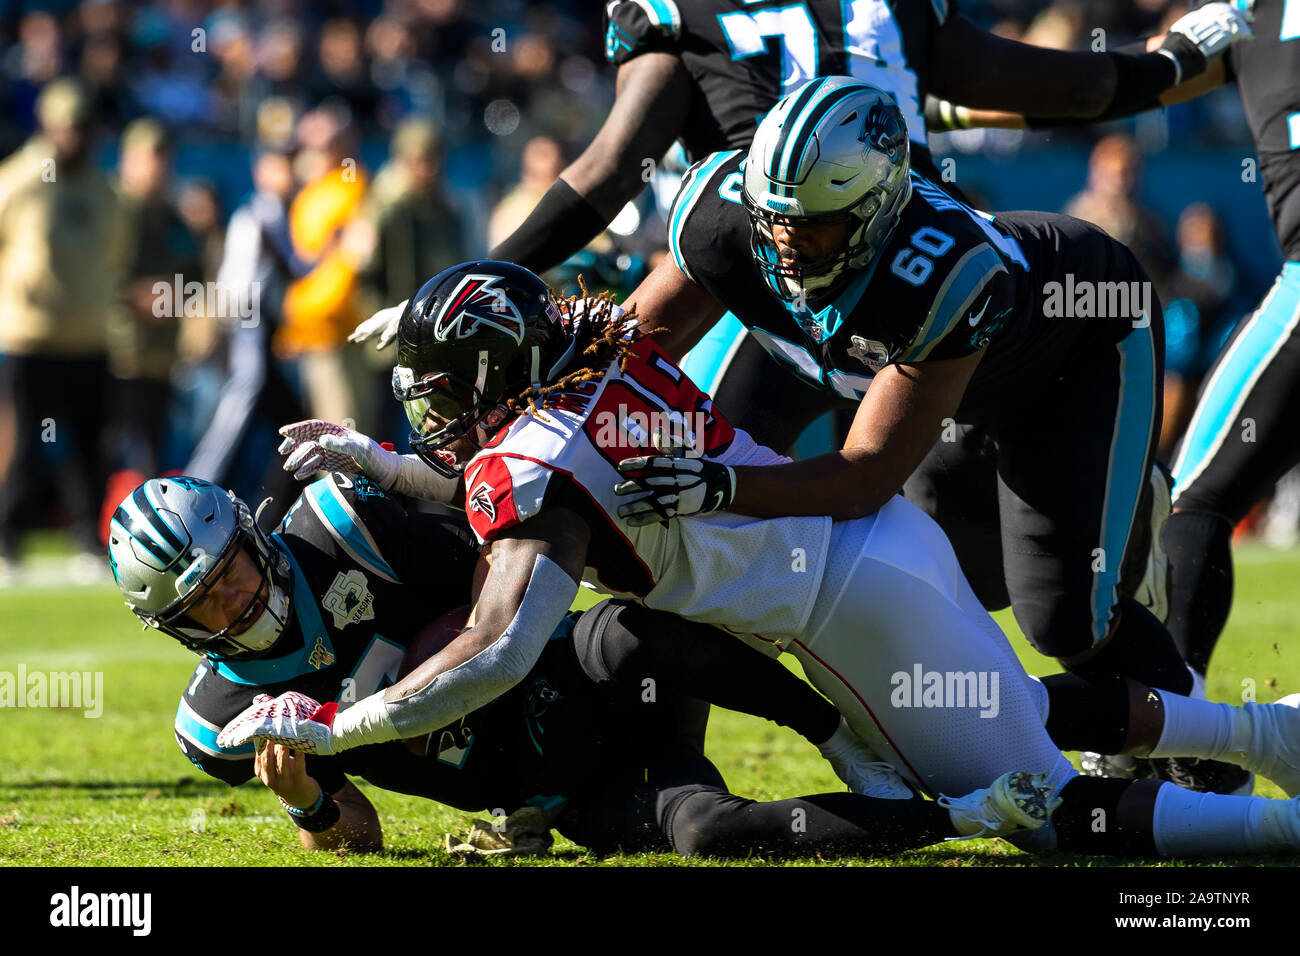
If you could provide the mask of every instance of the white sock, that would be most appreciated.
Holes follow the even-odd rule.
[[[1165,782],[1157,793],[1152,822],[1153,839],[1159,852],[1166,857],[1205,855],[1249,854],[1300,848],[1300,807],[1295,800],[1271,800],[1266,798],[1191,792]]]
[[[1164,724],[1158,743],[1146,756],[1159,757],[1192,757],[1236,761],[1232,758],[1246,750],[1250,742],[1251,718],[1245,709],[1226,704],[1194,699],[1155,689],[1160,698],[1164,713]]]
[[[855,743],[861,746],[861,742],[856,736],[842,716],[839,724],[832,736],[817,746],[822,755],[828,759],[853,753]]]

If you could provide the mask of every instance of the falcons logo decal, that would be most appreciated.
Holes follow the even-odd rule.
[[[490,494],[496,489],[483,480],[474,489],[469,498],[469,508],[485,515],[489,521],[496,521],[496,508]]]
[[[517,345],[521,345],[524,335],[524,320],[518,308],[511,300],[504,289],[497,287],[499,277],[488,275],[469,275],[463,278],[440,311],[434,326],[434,336],[440,341],[469,338],[482,327],[490,327],[512,337]]]

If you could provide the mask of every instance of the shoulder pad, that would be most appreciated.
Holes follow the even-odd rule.
[[[472,461],[465,472],[466,505],[465,510],[471,527],[480,542],[487,543],[499,533],[531,517],[540,510],[548,483],[553,472],[549,467],[526,458],[503,455],[487,455]]]
[[[709,189],[714,188],[720,193],[727,182],[725,176],[716,188],[709,186],[724,168],[729,166],[743,152],[737,149],[710,154],[691,166],[683,177],[681,186],[671,206],[668,218],[668,235],[670,251],[678,267],[688,278],[695,279],[690,268],[691,249],[690,244],[683,241],[689,220],[701,200],[709,196]],[[735,185],[740,186],[738,169],[728,174],[736,176]],[[734,201],[740,201],[737,193]]]
[[[606,57],[612,63],[620,65],[645,52],[660,50],[672,52],[681,36],[681,16],[674,0],[611,0],[606,6]]]

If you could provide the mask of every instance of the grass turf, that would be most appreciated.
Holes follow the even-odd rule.
[[[17,708],[0,711],[0,865],[146,866],[207,865],[302,866],[417,866],[454,863],[441,849],[445,832],[467,832],[472,816],[422,800],[384,792],[357,781],[381,814],[386,850],[376,855],[308,853],[302,850],[272,794],[255,782],[233,789],[200,773],[181,755],[170,730],[177,702],[195,660],[167,638],[140,630],[112,587],[102,585],[61,590],[40,584],[0,589],[0,672],[102,671],[103,714],[89,719],[78,709]],[[1210,669],[1210,698],[1236,702],[1251,690],[1259,701],[1271,701],[1300,687],[1300,651],[1292,638],[1300,611],[1300,552],[1279,553],[1248,545],[1238,550],[1237,595],[1232,618]],[[841,789],[826,763],[794,733],[752,717],[714,709],[707,749],[735,792],[762,800]],[[1034,858],[994,840],[955,843],[892,856],[840,858],[835,865],[920,866],[1081,866],[1131,863],[1107,858]],[[768,860],[698,861],[661,853],[598,858],[559,838],[552,856],[540,861],[498,861],[498,865],[623,866],[757,865]],[[998,614],[1030,673],[1049,673],[1055,668],[1025,645],[1009,613]],[[1282,793],[1269,782],[1259,781],[1255,793],[1275,797]],[[795,860],[782,865],[806,865],[819,861]]]

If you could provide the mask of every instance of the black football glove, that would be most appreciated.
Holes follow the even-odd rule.
[[[727,509],[732,501],[735,489],[735,476],[732,467],[703,459],[662,456],[639,456],[624,460],[617,468],[630,479],[614,486],[614,494],[622,496],[641,493],[645,496],[618,507],[618,515],[635,527],[673,519]]]

